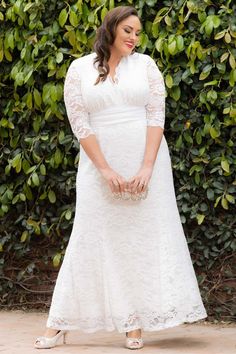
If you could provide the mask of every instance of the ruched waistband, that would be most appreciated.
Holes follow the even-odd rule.
[[[92,128],[100,127],[115,124],[134,121],[146,123],[146,112],[145,107],[133,106],[122,106],[118,105],[120,106],[113,106],[97,112],[90,113],[90,124]]]

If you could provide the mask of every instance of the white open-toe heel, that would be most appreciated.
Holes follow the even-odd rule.
[[[142,337],[138,338],[132,338],[127,336],[128,332],[126,332],[126,342],[125,344],[126,348],[133,349],[139,349],[143,347],[144,345],[144,343]]]
[[[55,336],[51,337],[46,337],[42,336],[37,338],[34,344],[34,347],[38,349],[48,349],[56,346],[56,344],[59,339],[59,338],[63,337],[63,344],[66,344],[66,337],[67,331],[61,330],[59,330],[57,334]]]

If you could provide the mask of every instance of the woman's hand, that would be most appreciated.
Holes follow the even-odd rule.
[[[148,186],[148,184],[152,175],[153,169],[153,167],[150,167],[142,166],[136,175],[133,177],[128,181],[129,185],[128,187],[131,191],[133,193],[138,193],[145,192]]]
[[[123,193],[127,187],[127,183],[125,179],[111,168],[108,167],[106,168],[99,169],[100,172],[107,182],[113,194],[114,193]]]

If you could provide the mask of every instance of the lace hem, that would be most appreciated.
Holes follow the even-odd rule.
[[[62,330],[81,330],[86,333],[93,333],[99,330],[113,331],[117,329],[119,333],[128,332],[136,329],[141,328],[145,331],[157,331],[176,326],[181,324],[194,322],[206,318],[207,314],[203,306],[196,306],[193,312],[186,314],[178,314],[175,309],[161,316],[154,312],[149,314],[145,313],[139,313],[139,315],[135,313],[131,314],[128,318],[115,318],[107,317],[106,319],[102,318],[95,318],[75,319],[71,320],[66,318],[49,316],[47,322],[47,327]]]

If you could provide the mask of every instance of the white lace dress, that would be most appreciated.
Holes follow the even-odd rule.
[[[70,330],[78,329],[90,333],[101,330],[125,332],[140,328],[147,331],[153,331],[175,326],[185,322],[192,322],[208,317],[202,301],[176,203],[171,164],[167,142],[163,135],[149,186],[149,192],[146,200],[118,200],[113,197],[107,184],[81,146],[76,185],[76,210],[73,228],[63,261],[57,278],[47,321],[47,327]],[[78,139],[95,134],[106,159],[111,167],[125,178],[129,178],[135,175],[141,165],[144,154],[147,125],[164,127],[165,111],[165,90],[163,78],[153,59],[148,55],[137,53],[122,58],[116,70],[116,82],[109,76],[105,82],[94,86],[98,73],[92,62],[96,55],[92,53],[72,62],[67,73],[64,90],[64,97],[68,116],[73,132]]]

